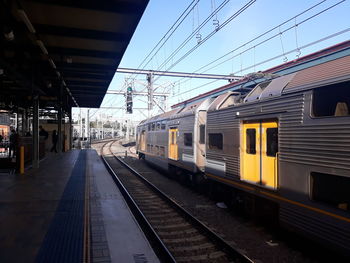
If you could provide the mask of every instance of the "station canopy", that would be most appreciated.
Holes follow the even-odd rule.
[[[65,92],[66,106],[99,107],[139,21],[147,5],[148,0],[102,0],[98,1],[90,0],[81,1],[69,0],[46,0],[20,1],[0,1],[0,25],[2,29],[0,55],[0,91],[0,103],[22,105],[29,102],[31,97],[39,95],[42,101],[57,101],[60,87]]]

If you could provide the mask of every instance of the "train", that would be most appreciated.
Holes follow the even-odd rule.
[[[276,217],[281,226],[290,229],[317,241],[330,248],[350,255],[350,59],[348,55],[283,75],[268,75],[249,82],[257,82],[249,88],[244,81],[239,84],[240,88],[187,104],[164,113],[141,121],[137,127],[136,145],[138,156],[176,176],[187,175],[193,182],[212,181],[230,188],[234,196],[246,202],[257,199],[265,201],[276,208]]]

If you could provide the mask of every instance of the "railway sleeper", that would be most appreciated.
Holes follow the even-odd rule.
[[[143,207],[148,210],[158,210],[163,211],[163,210],[168,208],[168,206],[162,205],[153,204],[141,202],[137,201],[137,204]]]
[[[151,219],[150,221],[155,224],[162,224],[175,223],[186,222],[183,218],[179,217],[171,217],[173,218],[157,219]]]
[[[164,209],[162,210],[149,208],[145,207],[146,208],[142,208],[143,212],[147,215],[152,215],[161,214],[159,213],[164,214],[170,214],[174,212],[173,210],[169,209]]]
[[[165,238],[171,239],[172,238],[186,238],[186,236],[191,236],[199,234],[197,230],[192,228],[190,229],[175,231],[169,232],[171,231],[157,231],[157,233],[161,236]]]
[[[157,213],[146,215],[146,216],[149,220],[156,219],[169,218],[174,217],[178,217],[178,215],[174,212],[170,212],[172,213],[166,213],[168,214],[162,213],[155,214]]]
[[[193,245],[201,243],[205,240],[206,240],[206,237],[202,235],[198,234],[193,236],[187,237],[167,239],[168,238],[164,239],[163,238],[163,242],[167,244],[179,244],[183,243],[184,244],[188,244]]]
[[[196,251],[194,252],[205,250],[207,251],[215,249],[216,251],[216,248],[214,244],[210,243],[202,243],[197,245],[193,245],[187,246],[189,245],[183,246],[178,246],[171,248],[171,251],[174,252],[191,252]]]
[[[214,262],[212,261],[219,262],[229,262],[225,253],[220,251],[216,251],[209,254],[203,255],[195,255],[191,256],[177,257],[176,260],[178,262]]]
[[[185,230],[192,227],[190,224],[186,223],[182,223],[178,224],[162,225],[158,225],[154,227],[158,230],[169,230],[169,231],[173,230],[177,231],[175,230]]]

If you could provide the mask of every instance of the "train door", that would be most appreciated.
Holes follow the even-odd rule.
[[[277,188],[277,181],[278,171],[277,167],[278,139],[278,127],[276,122],[261,122],[257,123],[251,123],[243,124],[243,144],[241,158],[242,156],[242,174],[241,176],[242,180],[248,181],[253,183],[257,183],[270,188]]]
[[[195,152],[196,154],[196,164],[198,168],[204,171],[205,164],[206,158],[206,149],[205,134],[206,128],[205,130],[206,116],[206,111],[199,111],[198,114],[198,120],[196,125],[197,131],[197,135],[195,140],[198,142],[195,144],[196,148]]]
[[[252,124],[244,124],[243,133],[243,152],[242,156],[243,164],[242,179],[249,182],[258,183],[260,180],[260,123],[254,123]]]
[[[146,151],[146,141],[145,130],[142,130],[140,137],[140,150],[142,151]]]
[[[177,135],[178,129],[176,128],[170,128],[169,131],[169,150],[168,154],[169,158],[174,160],[178,160],[178,150],[177,139]]]
[[[261,158],[262,162],[261,169],[261,184],[268,187],[273,188],[277,188],[277,163],[278,141],[278,128],[276,122],[271,122],[267,123],[261,123],[261,153]]]

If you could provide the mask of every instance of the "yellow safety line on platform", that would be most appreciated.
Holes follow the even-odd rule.
[[[88,162],[88,159],[86,163],[85,182],[85,195],[84,212],[85,210],[84,217],[84,237],[83,258],[83,262],[89,263],[90,261],[90,217],[89,206],[90,186],[90,179],[88,175],[90,174]]]

